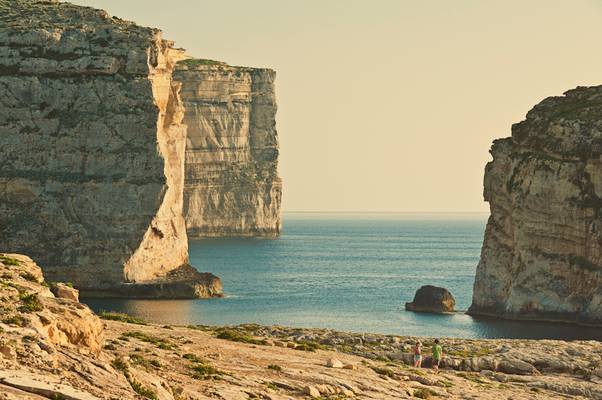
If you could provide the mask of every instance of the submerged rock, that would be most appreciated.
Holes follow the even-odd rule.
[[[425,285],[418,289],[415,295],[413,302],[407,303],[405,305],[406,310],[418,312],[430,312],[437,313],[454,312],[455,300],[451,293],[445,288],[428,285]]]
[[[525,120],[512,126],[512,137],[495,140],[491,149],[493,160],[486,165],[484,180],[484,198],[489,202],[491,213],[487,225],[479,263],[477,268],[470,314],[519,319],[549,320],[602,325],[602,200],[602,86],[592,87],[581,87],[567,92],[562,96],[547,98],[530,110]]]

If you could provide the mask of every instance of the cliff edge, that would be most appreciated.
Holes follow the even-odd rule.
[[[472,305],[469,314],[498,316],[510,318],[561,321],[588,324],[602,324],[602,86],[592,87],[580,87],[566,92],[564,96],[547,98],[529,111],[525,120],[512,126],[512,137],[494,141],[491,151],[494,160],[486,165],[484,181],[484,198],[489,202],[491,213],[487,225],[480,261],[477,268]]]
[[[171,284],[176,277],[186,276],[193,292],[208,292],[201,287],[208,278],[210,291],[220,287],[218,278],[198,275],[188,267],[188,245],[183,214],[184,157],[186,129],[182,122],[184,109],[179,96],[180,84],[172,79],[175,63],[183,58],[183,51],[162,39],[160,30],[140,26],[108,15],[105,11],[55,1],[14,0],[0,2],[0,247],[9,251],[28,253],[41,265],[50,281],[71,281],[85,291],[96,294],[109,293],[137,297],[137,284],[154,285],[155,293],[161,295],[162,283]]]

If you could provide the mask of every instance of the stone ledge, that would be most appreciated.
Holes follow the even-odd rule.
[[[172,271],[164,278],[146,282],[130,283],[123,283],[114,287],[105,289],[80,289],[81,297],[104,297],[137,299],[191,299],[223,297],[223,288],[220,278],[210,273],[203,273],[199,272],[193,267],[188,264],[185,264]]]

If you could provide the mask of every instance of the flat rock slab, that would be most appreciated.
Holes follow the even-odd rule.
[[[100,399],[88,393],[80,391],[69,386],[60,383],[51,377],[47,376],[44,377],[24,371],[0,371],[0,382],[4,385],[12,387],[31,394],[44,396],[48,398],[53,396],[67,400],[100,400]],[[40,397],[36,396],[30,398],[35,399]]]
[[[0,384],[0,399],[7,399],[30,400],[48,400],[48,398],[46,397],[24,391],[13,387]]]

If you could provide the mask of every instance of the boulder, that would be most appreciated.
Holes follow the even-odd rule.
[[[303,390],[303,393],[308,395],[313,398],[317,398],[321,396],[321,394],[319,390],[314,386],[305,386]]]
[[[515,358],[509,358],[502,359],[498,364],[497,370],[504,373],[518,375],[529,375],[538,374],[539,372],[534,366],[522,360]]]
[[[337,359],[333,358],[331,358],[327,360],[326,365],[327,367],[334,368],[343,368],[344,366],[342,362]]]
[[[451,293],[445,288],[427,285],[418,289],[415,295],[413,302],[405,304],[406,310],[418,312],[430,312],[437,313],[454,312],[455,300]]]
[[[56,283],[51,286],[51,291],[57,298],[61,298],[74,301],[75,302],[79,302],[79,291],[76,289],[66,284],[62,283]]]
[[[16,359],[16,353],[13,347],[10,346],[5,344],[0,344],[0,353],[3,357],[7,359],[14,360]]]

